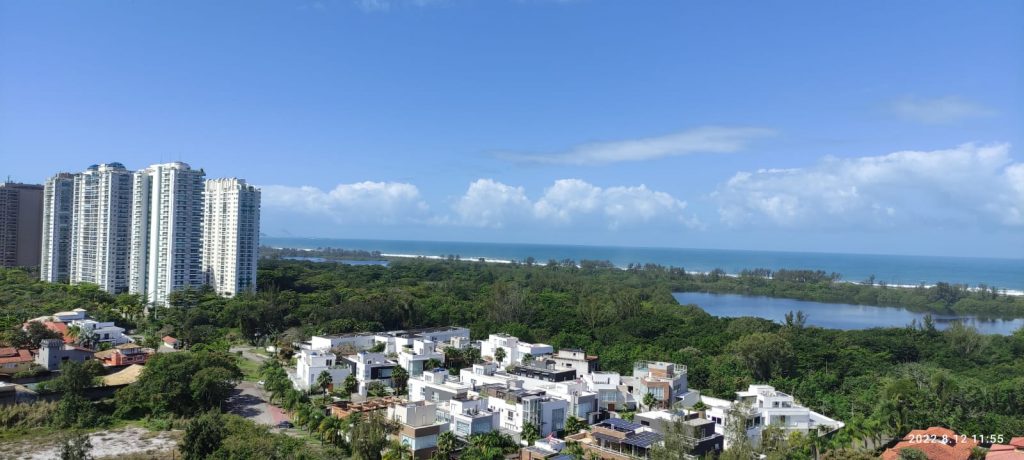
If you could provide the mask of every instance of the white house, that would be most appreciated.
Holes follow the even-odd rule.
[[[433,371],[427,370],[415,377],[410,377],[408,384],[408,397],[410,401],[418,401],[423,400],[435,402],[444,402],[452,399],[463,398],[467,396],[469,386],[461,383],[457,378],[450,379],[447,371],[443,370]]]
[[[297,358],[296,372],[292,379],[296,389],[307,391],[316,387],[316,382],[321,372],[327,371],[332,379],[332,384],[336,387],[340,387],[346,378],[354,372],[354,364],[344,359],[340,359],[333,353],[326,351],[301,349]]]
[[[637,403],[642,403],[644,397],[649,393],[653,395],[660,407],[670,407],[678,403],[687,408],[699,401],[699,393],[688,389],[687,367],[680,364],[652,361],[640,361],[634,364],[633,376],[621,379],[623,383],[632,389],[632,393]]]
[[[394,361],[388,359],[384,353],[368,352],[364,351],[354,355],[355,367],[355,373],[359,386],[359,394],[366,395],[370,384],[374,382],[379,382],[389,387],[392,385],[391,377],[394,369],[398,364]]]
[[[449,400],[441,404],[438,413],[439,421],[448,422],[453,433],[461,439],[466,439],[472,435],[486,433],[499,428],[498,414],[488,408],[488,398],[472,397],[461,397]]]
[[[425,364],[430,360],[435,360],[443,365],[445,359],[445,355],[436,349],[436,343],[430,340],[414,339],[410,345],[405,345],[399,348],[397,353],[399,365],[406,369],[410,376],[420,376],[424,371]]]
[[[471,391],[470,395],[475,395],[481,398],[487,398],[488,409],[497,414],[500,428],[506,431],[521,434],[525,423],[531,423],[537,427],[541,437],[563,429],[569,412],[569,405],[567,401],[549,396],[544,391],[524,389],[518,386],[519,381],[512,381],[507,386],[495,385],[487,385],[475,392]]]
[[[534,344],[522,342],[516,337],[505,334],[491,334],[486,341],[480,341],[481,356],[496,358],[497,349],[503,349],[505,354],[504,358],[498,363],[503,367],[521,363],[526,355],[530,355],[534,357],[546,355],[553,353],[553,346],[545,344]]]
[[[755,445],[759,444],[762,431],[769,425],[776,425],[787,433],[798,432],[806,434],[813,429],[823,433],[835,430],[844,426],[843,422],[828,417],[798,404],[791,395],[778,391],[774,387],[766,385],[750,385],[747,391],[738,391],[736,400],[732,401],[702,396],[701,400],[706,406],[706,417],[714,422],[716,432],[724,435],[728,432],[726,428],[731,421],[729,415],[734,406],[742,405],[739,409],[744,411],[747,438]],[[732,441],[726,436],[725,447],[728,448]]]
[[[109,343],[114,346],[131,342],[132,341],[129,337],[124,335],[124,328],[118,327],[112,322],[100,322],[90,319],[75,319],[68,323],[69,328],[77,326],[81,331],[79,335],[90,333],[94,335],[96,342],[101,343]]]
[[[348,345],[352,347],[356,350],[365,350],[373,347],[376,334],[372,333],[349,333],[342,334],[319,336],[312,336],[309,348],[316,350],[329,350],[344,345]]]
[[[555,370],[567,370],[572,369],[576,371],[576,378],[581,378],[585,375],[597,371],[598,357],[591,355],[587,355],[584,351],[577,349],[560,349],[548,359],[553,362]]]
[[[582,381],[586,389],[597,394],[597,403],[599,409],[614,412],[628,410],[634,410],[637,405],[636,399],[626,386],[622,384],[622,379],[619,373],[615,372],[593,372],[582,377]]]

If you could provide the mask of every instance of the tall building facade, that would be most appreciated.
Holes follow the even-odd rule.
[[[0,267],[39,267],[41,251],[43,188],[41,185],[6,182],[0,184]]]
[[[72,284],[83,283],[94,283],[106,292],[119,293],[128,291],[130,238],[132,227],[132,174],[120,162],[90,166],[86,171],[75,176],[71,233],[69,278]]]
[[[208,180],[205,185],[205,204],[203,240],[203,271],[206,277],[206,282],[220,295],[233,296],[239,293],[255,289],[259,242],[260,202],[260,190],[240,179],[227,178]]]
[[[43,199],[42,232],[40,270],[40,278],[44,281],[65,283],[69,282],[70,273],[71,240],[73,216],[74,182],[74,175],[69,173],[60,173],[47,180],[44,186]]]
[[[193,170],[187,163],[176,162],[154,165],[134,173],[132,206],[129,292],[143,294],[147,301],[154,304],[165,304],[170,293],[185,288],[202,286],[205,281],[202,265],[202,250],[205,174],[202,170]]]

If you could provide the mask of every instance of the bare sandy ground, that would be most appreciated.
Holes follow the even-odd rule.
[[[128,455],[151,455],[162,458],[170,458],[173,451],[182,435],[182,431],[170,431],[156,432],[136,427],[90,433],[89,437],[92,447],[91,453],[96,459],[118,458]],[[53,436],[52,439],[36,439],[0,444],[0,460],[51,460],[60,458],[59,436]]]

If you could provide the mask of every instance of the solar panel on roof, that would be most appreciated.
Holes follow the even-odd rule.
[[[601,422],[612,428],[622,431],[633,431],[642,427],[642,425],[622,419],[616,418],[611,418]]]
[[[649,448],[656,443],[663,439],[662,435],[655,432],[640,432],[623,440],[623,443],[642,448]]]

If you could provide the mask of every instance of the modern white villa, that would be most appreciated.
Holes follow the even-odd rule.
[[[843,422],[833,419],[809,409],[797,403],[792,396],[777,390],[770,385],[750,385],[746,391],[739,391],[734,401],[702,396],[701,400],[706,406],[706,417],[714,422],[716,432],[724,435],[728,432],[726,428],[731,421],[729,414],[734,407],[740,405],[741,409],[745,408],[746,435],[755,446],[759,444],[763,430],[770,425],[778,426],[787,433],[797,432],[804,433],[815,430],[822,434],[836,430],[844,426]],[[725,448],[729,448],[730,440],[726,435]]]

